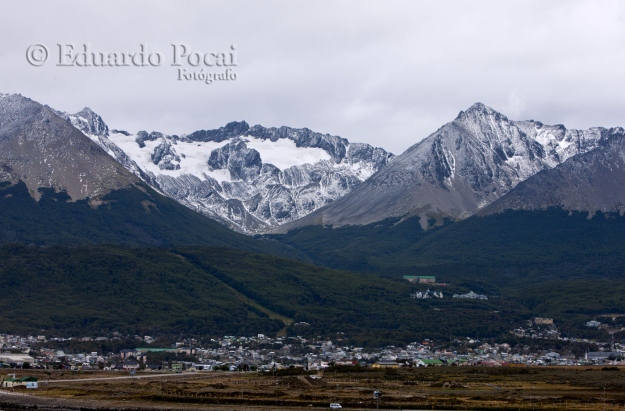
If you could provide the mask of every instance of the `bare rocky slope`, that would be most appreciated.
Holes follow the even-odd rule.
[[[50,108],[22,96],[0,94],[0,244],[9,243],[33,244],[38,246],[112,244],[140,247],[148,246],[163,247],[194,245],[228,247],[277,254],[290,253],[236,232],[158,193],[142,180],[140,168],[133,169],[131,159],[126,165],[134,174],[106,152],[117,150],[118,158],[123,154],[119,148],[95,143],[69,121]],[[89,131],[107,130],[106,125],[89,110],[83,110],[80,114],[95,121],[77,123],[83,131],[87,123],[92,127]]]
[[[605,145],[585,153],[573,157],[553,169],[542,171],[520,183],[508,194],[480,211],[479,215],[487,215],[510,209],[515,210],[526,210],[545,209],[551,207],[560,207],[566,210],[594,212],[599,211],[606,213],[617,212],[621,214],[625,213],[625,138],[621,135],[615,135],[607,141]]]
[[[620,211],[621,158],[619,149],[625,130],[618,128],[567,129],[561,125],[549,126],[536,121],[513,121],[481,103],[475,104],[431,135],[396,157],[382,149],[306,129],[251,127],[246,122],[233,122],[216,130],[201,130],[182,136],[140,131],[135,134],[109,128],[99,115],[87,108],[76,114],[58,112],[20,96],[0,95],[0,130],[3,166],[0,177],[3,181],[24,181],[36,199],[39,187],[51,187],[68,193],[73,200],[98,197],[112,190],[142,180],[158,191],[190,208],[244,233],[283,232],[306,225],[361,225],[396,217],[420,216],[424,229],[432,218],[448,217],[456,219],[508,209],[544,208],[555,205],[578,210]],[[70,145],[77,150],[64,150],[64,145]]]
[[[266,128],[259,125],[251,127],[245,122],[233,122],[214,130],[201,130],[185,135],[168,135],[158,132],[139,131],[136,135],[120,130],[110,130],[99,115],[86,108],[77,114],[57,112],[65,120],[81,130],[130,171],[157,190],[184,205],[241,232],[250,234],[266,232],[285,223],[296,220],[334,201],[348,193],[393,159],[393,154],[367,144],[351,143],[343,138],[290,127]]]
[[[66,191],[73,201],[88,199],[95,202],[100,197],[114,190],[130,186],[140,180],[107,154],[102,148],[94,143],[73,126],[57,116],[53,110],[34,101],[19,95],[8,95],[0,94],[0,181],[16,184],[20,181],[24,182],[33,198],[39,199],[40,195],[39,188],[52,188],[56,191]]]
[[[605,145],[610,138],[622,137],[625,133],[622,128],[607,129],[598,127],[585,130],[566,129],[563,125],[548,126],[536,121],[513,121],[481,103],[477,103],[422,141],[414,145],[354,190],[334,203],[294,222],[279,227],[275,232],[285,232],[291,229],[308,225],[327,225],[338,226],[368,224],[391,217],[421,216],[422,226],[426,227],[428,219],[442,216],[460,219],[473,215],[481,209],[506,195],[520,183],[541,171],[552,169],[572,157]]]

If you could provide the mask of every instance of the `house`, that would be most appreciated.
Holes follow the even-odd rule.
[[[139,364],[137,361],[133,360],[128,360],[123,363],[122,368],[124,370],[138,370],[139,368]]]
[[[0,376],[0,387],[5,388],[9,388],[19,386],[25,386],[28,388],[37,388],[37,384],[38,380],[36,377],[29,376],[17,379],[13,373],[8,375],[4,375]]]
[[[441,292],[431,291],[428,287],[427,291],[423,292],[417,292],[413,294],[410,294],[410,298],[417,299],[423,299],[438,298],[442,299],[443,297],[443,293]]]
[[[132,357],[136,357],[141,354],[141,352],[137,350],[131,349],[122,349],[120,352],[120,357],[124,359],[127,359],[132,356]]]
[[[196,349],[192,347],[181,347],[177,349],[178,354],[179,353],[181,353],[189,355],[193,355],[196,353]]]
[[[0,353],[0,362],[7,363],[13,363],[20,364],[27,363],[31,364],[35,362],[34,358],[26,354],[16,354],[4,353]]]
[[[435,284],[436,282],[435,276],[410,276],[407,275],[403,276],[403,279],[411,283],[420,283],[431,284]]]
[[[551,318],[547,318],[535,317],[534,320],[534,324],[539,325],[549,325],[553,324],[553,319]]]
[[[179,352],[178,348],[135,348],[138,353],[138,354],[153,353],[162,353],[164,352],[175,353]]]
[[[607,351],[603,352],[587,352],[586,355],[586,360],[592,361],[595,362],[601,362],[607,359],[613,359],[615,360],[624,357],[623,353],[619,352],[614,352]]]
[[[438,359],[420,359],[416,361],[415,365],[418,367],[423,367],[440,366],[444,365],[444,362]]]
[[[380,361],[373,364],[372,363],[372,368],[398,368],[402,366],[403,366],[403,364],[392,361]]]
[[[488,300],[488,296],[481,294],[477,294],[472,291],[468,292],[470,293],[464,294],[454,294],[453,297],[454,298],[471,299]]]
[[[600,322],[592,320],[593,321],[588,321],[586,324],[587,327],[593,327],[598,328],[601,324]]]
[[[171,369],[176,372],[182,372],[183,368],[183,364],[181,363],[174,363],[171,365]]]

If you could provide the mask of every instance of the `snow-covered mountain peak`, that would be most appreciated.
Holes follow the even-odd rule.
[[[24,99],[31,100],[26,97],[25,97],[18,93],[13,94],[9,93],[0,93],[0,98],[9,98],[20,99]]]
[[[88,107],[84,107],[82,110],[75,114],[75,116],[86,117],[97,117],[101,119],[101,117]]]
[[[67,193],[72,200],[94,199],[111,191],[134,184],[140,181],[109,156],[82,133],[58,116],[57,112],[30,99],[15,94],[3,96],[0,102],[0,181],[8,181],[15,184],[19,181],[24,182],[35,199],[39,199],[41,195],[39,188],[50,188]]]
[[[461,111],[456,118],[455,121],[464,122],[474,122],[497,121],[509,121],[507,117],[501,113],[487,106],[480,102],[477,102],[464,111]]]
[[[509,193],[521,182],[542,171],[552,169],[572,157],[605,145],[609,139],[624,135],[621,128],[608,129],[596,128],[585,130],[566,129],[563,125],[548,126],[536,121],[515,121],[480,103],[476,103],[426,138],[411,147],[354,190],[337,201],[299,220],[277,229],[282,232],[296,227],[314,224],[335,225],[369,224],[386,218],[419,215],[423,226],[427,226],[428,219],[442,217],[465,218]]]
[[[196,131],[189,134],[169,135],[155,131],[140,131],[134,134],[118,130],[110,130],[98,115],[88,108],[76,114],[57,113],[82,131],[128,169],[158,190],[187,206],[225,223],[235,229],[249,233],[264,232],[283,223],[297,219],[343,196],[376,172],[393,158],[393,154],[367,144],[351,143],[344,138],[314,132],[306,128],[298,129],[288,127],[268,128],[258,125],[251,127],[245,121],[231,122],[217,129]]]
[[[77,128],[85,134],[89,136],[97,136],[108,137],[109,133],[108,127],[99,115],[94,112],[89,108],[85,107],[79,113],[71,114],[54,110],[56,114],[63,118],[75,127]]]
[[[247,122],[243,121],[239,122],[229,122],[226,126],[217,129],[209,130],[199,130],[185,136],[187,138],[192,141],[203,142],[221,142],[236,137],[244,135],[250,128]]]

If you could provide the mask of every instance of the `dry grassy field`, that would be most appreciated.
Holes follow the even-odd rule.
[[[344,408],[355,409],[409,409],[462,409],[541,410],[572,409],[579,410],[602,409],[610,410],[625,409],[625,369],[610,367],[436,367],[424,368],[375,370],[368,369],[356,372],[327,371],[322,375],[281,375],[250,373],[190,373],[149,376],[140,373],[134,377],[111,379],[106,377],[123,375],[118,373],[101,373],[55,372],[48,377],[45,372],[29,373],[40,377],[40,387],[26,398],[41,400],[40,408],[48,398],[58,406],[81,408],[85,406],[110,409],[122,408],[179,409],[243,409],[247,408],[278,409],[302,408],[329,409],[330,402],[339,402]],[[384,396],[378,405],[373,398],[373,390],[381,390]],[[7,401],[21,397],[5,395],[1,399]],[[24,388],[16,388],[15,393],[26,392]]]

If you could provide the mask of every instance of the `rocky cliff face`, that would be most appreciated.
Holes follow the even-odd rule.
[[[279,232],[300,226],[315,224],[333,225],[366,224],[392,217],[419,215],[424,226],[429,218],[443,216],[455,218],[465,218],[507,194],[521,182],[543,170],[551,169],[574,156],[604,145],[611,137],[623,135],[623,129],[594,128],[587,130],[569,130],[560,125],[547,126],[535,121],[512,121],[503,115],[478,102],[422,141],[411,147],[372,177],[336,202],[299,220],[280,227]]]
[[[0,181],[15,183],[23,180],[35,200],[40,198],[39,188],[53,188],[58,191],[66,191],[73,201],[88,198],[94,199],[114,190],[125,187],[140,181],[100,148],[76,128],[58,116],[52,109],[19,95],[0,95]],[[91,126],[102,132],[107,128],[103,123],[92,122]],[[82,114],[87,117],[88,113],[83,110]]]
[[[141,131],[134,135],[124,131],[109,129],[99,116],[87,108],[76,114],[58,113],[64,119],[77,127],[115,158],[126,168],[155,188],[181,203],[237,230],[247,233],[262,233],[287,222],[296,220],[342,197],[392,160],[393,154],[366,144],[352,143],[343,138],[314,132],[307,129],[253,127],[244,122],[234,122],[215,130],[202,130],[186,135],[166,135],[162,133]]]
[[[563,163],[552,169],[542,171],[520,183],[505,196],[479,211],[480,215],[494,214],[508,209],[519,210],[544,209],[550,207],[561,207],[566,210],[587,211],[593,214],[597,211],[625,213],[625,137],[622,129],[615,129],[610,132],[611,136],[606,140],[605,144],[590,151],[572,157]]]
[[[425,227],[429,218],[447,217],[462,218],[479,213],[491,213],[510,208],[521,209],[542,208],[557,205],[576,210],[622,211],[621,189],[625,132],[622,128],[578,130],[566,129],[563,125],[548,126],[536,121],[513,121],[478,102],[453,120],[396,158],[382,149],[306,129],[251,127],[246,122],[234,122],[215,130],[202,130],[182,136],[143,131],[133,134],[120,130],[111,130],[99,116],[87,108],[75,114],[58,112],[18,95],[0,95],[0,181],[24,181],[35,199],[41,186],[66,191],[73,200],[96,197],[142,180],[179,202],[237,230],[248,233],[278,232],[309,224],[339,225],[372,223],[386,218],[419,215]]]

